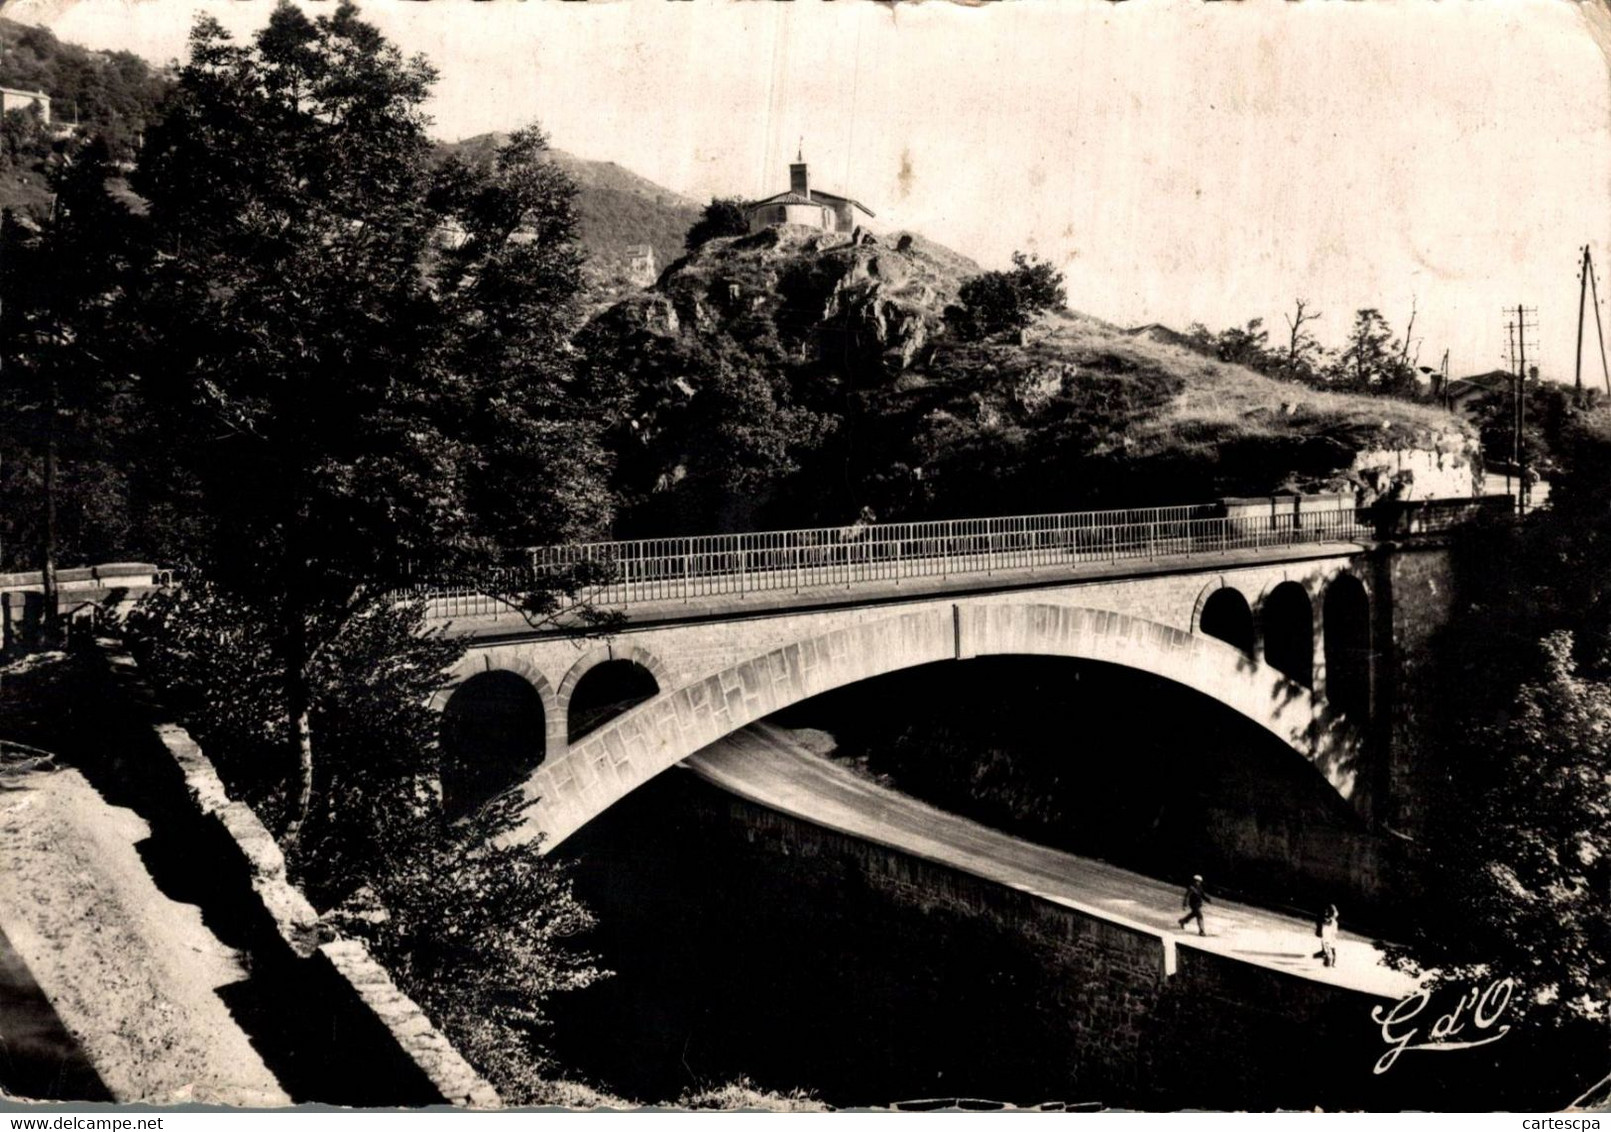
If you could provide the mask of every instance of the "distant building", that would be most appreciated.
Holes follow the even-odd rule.
[[[24,109],[30,106],[36,107],[43,123],[47,124],[51,123],[51,97],[42,92],[0,87],[0,115],[15,110]]]
[[[856,200],[810,187],[807,164],[799,154],[790,167],[790,186],[789,191],[749,203],[745,209],[749,230],[753,232],[778,224],[800,224],[831,232],[852,233],[856,227],[854,212],[858,209],[869,217],[875,216],[870,209]]]
[[[634,285],[647,288],[653,285],[657,278],[655,255],[652,245],[636,244],[626,247],[628,277]]]
[[[1442,398],[1451,409],[1461,412],[1469,417],[1475,415],[1480,401],[1493,393],[1509,393],[1514,382],[1514,375],[1507,370],[1499,369],[1481,374],[1449,380],[1447,391],[1442,393]],[[1442,392],[1435,390],[1435,394]]]

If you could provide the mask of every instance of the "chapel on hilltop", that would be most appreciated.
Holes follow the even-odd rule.
[[[798,153],[796,161],[790,165],[790,186],[788,191],[746,204],[745,211],[749,231],[753,233],[769,226],[780,224],[800,224],[831,232],[852,233],[856,227],[854,210],[859,209],[869,217],[875,216],[870,209],[856,200],[809,187],[808,166]]]

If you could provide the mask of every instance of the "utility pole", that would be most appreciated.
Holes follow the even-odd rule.
[[[1511,415],[1512,431],[1512,459],[1507,462],[1505,475],[1506,483],[1506,494],[1511,494],[1511,480],[1516,471],[1515,457],[1518,440],[1515,427],[1515,400],[1513,395],[1513,402]],[[1509,344],[1508,357],[1513,367],[1516,354],[1515,339],[1515,323],[1510,321],[1507,325]],[[1514,392],[1514,383],[1511,384]]]
[[[1581,360],[1585,302],[1587,293],[1588,276],[1590,263],[1588,244],[1582,247],[1582,257],[1580,265],[1580,300],[1577,331],[1577,348],[1575,360],[1574,383],[1574,405],[1582,407],[1584,400],[1584,394],[1581,375]]]
[[[1518,482],[1517,491],[1518,514],[1525,513],[1529,494],[1526,478],[1525,409],[1527,369],[1526,358],[1526,330],[1537,330],[1536,309],[1519,304],[1505,313],[1514,315],[1514,320],[1506,324],[1511,337],[1511,360],[1514,367],[1513,387],[1512,450],[1512,463],[1515,468]]]
[[[1597,281],[1589,249],[1586,244],[1583,250],[1582,271],[1587,282],[1596,318],[1597,339],[1599,344],[1602,362],[1602,370],[1605,382],[1607,395],[1611,398],[1611,365],[1608,365],[1597,291]],[[1581,366],[1582,334],[1583,325],[1582,312],[1583,301],[1580,283],[1580,310],[1578,340],[1578,367],[1580,372]],[[1579,392],[1582,387],[1579,381]]]
[[[57,571],[57,463],[58,459],[57,428],[59,409],[59,389],[56,375],[52,369],[48,381],[48,396],[46,400],[46,447],[43,474],[45,513],[41,566],[43,608],[41,629],[45,648],[55,649],[61,644],[58,621],[59,603]]]

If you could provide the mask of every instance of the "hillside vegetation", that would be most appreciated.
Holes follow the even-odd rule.
[[[1475,458],[1469,426],[1440,409],[1395,398],[1328,392],[1270,377],[1067,310],[1041,312],[1022,329],[973,340],[957,332],[945,313],[978,265],[931,242],[901,232],[860,243],[788,225],[706,244],[673,266],[653,290],[628,297],[594,319],[581,338],[598,399],[616,406],[617,483],[629,528],[646,534],[679,529],[835,524],[870,515],[887,520],[1160,504],[1283,491],[1352,491],[1367,501],[1385,486],[1354,467],[1360,453],[1411,448],[1437,452],[1460,465]]]
[[[52,98],[53,125],[63,128],[76,125],[85,133],[104,137],[113,160],[130,160],[147,123],[152,119],[172,82],[133,53],[93,51],[59,40],[47,29],[0,19],[0,86],[46,93]],[[0,129],[4,136],[0,151],[0,206],[38,213],[48,210],[50,197],[45,165],[62,140],[36,125],[27,111],[12,111]]]
[[[682,256],[684,235],[699,216],[699,204],[611,162],[587,160],[559,150],[549,150],[548,158],[576,182],[580,241],[589,254],[589,282],[608,297],[617,297],[630,289],[625,283],[628,247],[645,244],[653,247],[658,270]],[[437,147],[443,156],[453,154],[470,161],[488,159],[503,135],[487,134]]]

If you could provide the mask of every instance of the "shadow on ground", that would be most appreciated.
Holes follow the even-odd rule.
[[[375,1018],[356,1006],[351,992],[319,958],[301,958],[284,942],[253,892],[246,862],[220,826],[200,814],[187,794],[184,779],[151,728],[153,705],[134,701],[114,683],[99,653],[86,650],[9,670],[0,704],[0,736],[54,752],[60,765],[76,768],[110,805],[127,808],[147,823],[151,835],[136,847],[157,888],[172,901],[196,905],[207,928],[224,944],[238,952],[249,977],[215,991],[292,1101],[355,1106],[425,1105],[441,1101],[414,1063],[405,1059]],[[103,1084],[85,1076],[70,1099],[105,1099]]]

